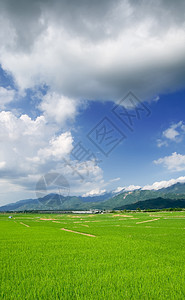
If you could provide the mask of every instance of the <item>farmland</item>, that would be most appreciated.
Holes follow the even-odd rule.
[[[159,212],[145,213],[124,213],[96,215],[20,214],[12,214],[12,219],[8,219],[9,214],[0,214],[0,299],[79,299],[181,299],[185,299],[185,212]]]

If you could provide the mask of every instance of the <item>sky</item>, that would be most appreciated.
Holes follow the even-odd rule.
[[[38,190],[44,188],[41,184],[44,178],[46,192],[54,192],[56,187],[67,183],[70,195],[98,195],[111,191],[119,191],[125,187],[129,190],[136,188],[158,189],[180,181],[185,183],[185,117],[185,2],[180,0],[178,2],[161,0],[151,1],[117,0],[95,1],[23,0],[0,0],[0,205],[28,198],[36,198]]]

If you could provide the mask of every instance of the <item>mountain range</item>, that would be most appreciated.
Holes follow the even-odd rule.
[[[120,209],[155,208],[183,207],[185,208],[185,183],[177,183],[169,187],[156,190],[146,190],[138,189],[131,191],[123,190],[118,193],[111,192],[96,196],[90,196],[86,197],[78,196],[64,196],[57,194],[49,194],[41,198],[35,199],[28,199],[19,201],[15,203],[8,204],[0,207],[0,211],[14,211],[37,210],[78,210],[101,209],[109,210],[116,209]]]

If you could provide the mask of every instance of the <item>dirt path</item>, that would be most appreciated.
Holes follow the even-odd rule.
[[[120,214],[116,214],[111,217],[121,217],[126,218],[124,217],[128,218],[126,217],[130,218],[133,216],[129,215],[124,215]]]
[[[158,219],[147,220],[147,221],[138,222],[135,224],[138,224],[150,222],[159,220],[159,217]]]
[[[84,233],[71,230],[65,228],[61,228],[61,230],[74,233],[83,235],[93,237],[97,237],[95,235]]]
[[[30,226],[22,222],[19,223],[27,227],[31,227]]]
[[[52,221],[56,219],[50,219],[40,218],[40,220],[47,221]]]

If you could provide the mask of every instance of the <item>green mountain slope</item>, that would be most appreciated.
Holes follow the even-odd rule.
[[[175,199],[166,199],[159,197],[160,198],[151,199],[143,201],[135,202],[137,203],[125,205],[121,207],[117,207],[114,209],[125,210],[123,209],[132,210],[140,209],[143,210],[152,209],[156,209],[175,208],[185,208],[185,199],[173,200]]]
[[[109,199],[108,200],[101,203],[105,209],[111,209],[116,207],[120,207],[128,204],[132,204],[137,202],[140,201],[145,201],[145,200],[158,198],[160,197],[166,199],[172,199],[176,200],[181,199],[185,199],[185,184],[183,183],[178,183],[170,187],[161,189],[159,190],[136,190],[132,192],[124,192]]]

